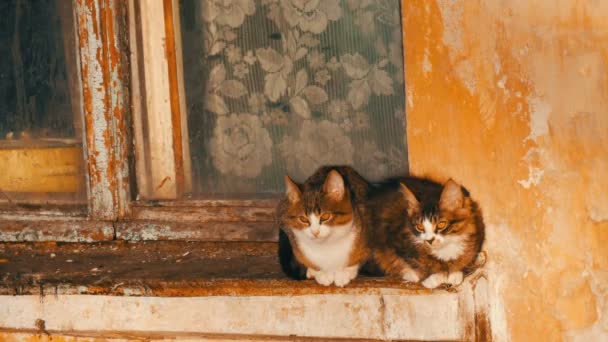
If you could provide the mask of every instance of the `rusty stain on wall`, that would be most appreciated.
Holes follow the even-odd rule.
[[[486,247],[488,254],[490,316],[494,338],[499,341],[560,340],[588,341],[608,339],[608,222],[608,79],[608,2],[554,1],[431,1],[403,1],[407,93],[408,141],[411,172],[443,178],[453,177],[465,184],[482,205],[488,230]]]

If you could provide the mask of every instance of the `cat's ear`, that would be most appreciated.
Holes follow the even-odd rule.
[[[345,188],[344,181],[341,175],[335,170],[331,170],[327,175],[323,186],[323,190],[325,194],[329,197],[334,200],[340,200],[344,197],[345,193]]]
[[[405,199],[408,206],[407,211],[410,216],[415,212],[419,210],[420,204],[419,202],[413,193],[405,184],[401,183],[400,184],[400,191]]]
[[[288,199],[291,203],[295,203],[301,200],[301,192],[298,186],[295,182],[293,182],[289,176],[285,175],[285,179],[286,193]]]
[[[439,205],[440,209],[449,211],[458,209],[462,207],[464,202],[464,195],[461,186],[450,178],[446,183],[440,197]]]

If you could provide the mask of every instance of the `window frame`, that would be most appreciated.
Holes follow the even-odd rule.
[[[17,210],[0,210],[0,241],[70,241],[135,240],[268,241],[276,241],[278,237],[274,214],[279,195],[261,194],[255,197],[235,196],[228,198],[213,198],[180,199],[192,186],[187,135],[187,126],[182,64],[178,0],[167,0],[151,2],[110,0],[73,0],[77,50],[77,60],[82,98],[81,110],[84,120],[84,152],[87,195],[87,208],[64,208],[30,207]],[[151,162],[150,153],[144,143],[148,128],[145,119],[151,113],[153,120],[162,120],[172,132],[158,137],[165,146],[155,162]],[[152,179],[168,188],[156,201],[143,199],[155,189]],[[156,25],[154,36],[146,35],[142,13]],[[147,79],[149,70],[162,70],[155,80]],[[150,172],[159,174],[150,178]],[[156,52],[145,55],[146,50]]]
[[[183,81],[180,29],[178,11],[178,0],[147,1],[127,0],[130,13],[128,27],[131,46],[130,56],[131,64],[132,113],[133,117],[133,138],[136,151],[135,169],[139,198],[174,199],[180,198],[191,189],[190,158],[188,136],[181,132],[187,132],[187,120]],[[153,131],[154,138],[149,138]],[[164,54],[158,52],[164,50]]]
[[[130,122],[129,73],[124,71],[128,63],[128,40],[125,35],[128,15],[125,2],[116,0],[73,0],[72,5],[77,52],[75,58],[82,101],[78,105],[84,121],[84,129],[82,147],[85,163],[85,186],[87,190],[87,206],[67,206],[23,205],[7,207],[0,210],[0,241],[91,241],[110,240],[115,238],[114,222],[128,215],[132,185],[129,181],[131,155],[129,133]]]

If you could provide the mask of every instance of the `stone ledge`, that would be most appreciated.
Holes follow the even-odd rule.
[[[33,295],[13,296],[0,296],[0,327],[17,330],[33,328],[37,320],[44,320],[46,330],[60,332],[81,331],[159,333],[167,335],[188,333],[235,334],[345,338],[356,338],[430,340],[463,340],[468,319],[461,297],[456,293],[442,292],[424,295],[391,295],[339,294],[284,296],[263,296],[161,297],[136,297],[96,295],[63,295],[42,297]]]
[[[477,306],[475,288],[480,271],[471,276],[458,288],[430,290],[393,279],[360,277],[344,288],[319,286],[312,281],[293,281],[284,277],[277,263],[275,243],[142,242],[132,243],[115,241],[90,244],[68,243],[0,243],[0,329],[25,332],[34,328],[36,320],[43,320],[47,331],[64,334],[82,334],[93,331],[103,335],[122,334],[158,335],[168,337],[218,335],[329,338],[399,340],[472,340],[476,330]]]

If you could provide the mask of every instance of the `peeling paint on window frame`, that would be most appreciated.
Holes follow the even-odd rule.
[[[128,64],[128,41],[126,34],[127,10],[124,2],[116,0],[74,0],[72,4],[77,47],[76,60],[82,102],[80,106],[85,128],[83,147],[88,205],[84,208],[54,208],[50,211],[45,205],[35,205],[4,209],[0,213],[0,241],[91,241],[115,239],[114,222],[127,216],[132,188],[129,179],[131,153],[129,134],[130,121],[129,74],[125,71]]]
[[[86,164],[87,206],[60,207],[30,206],[16,210],[0,208],[0,241],[47,241],[88,242],[119,239],[134,240],[277,241],[273,210],[278,200],[273,196],[246,198],[147,201],[134,199],[138,192],[135,168],[136,154],[144,149],[138,146],[133,127],[135,110],[145,111],[145,104],[139,103],[132,93],[142,89],[131,80],[138,77],[133,70],[141,70],[138,56],[133,54],[131,47],[137,50],[137,36],[129,29],[137,15],[137,2],[113,0],[73,0],[73,10],[78,51],[76,60],[82,98],[81,110],[85,128],[83,151]],[[165,50],[164,59],[168,65],[170,85],[166,87],[171,103],[171,122],[175,128],[185,121],[179,109],[185,105],[180,102],[180,76],[181,56]],[[184,168],[188,168],[188,153],[180,153],[184,137],[173,132],[173,147],[175,162],[176,198],[180,198],[190,185],[189,175],[184,175]],[[177,0],[163,0],[165,33],[172,36],[164,48],[174,50],[180,48],[179,31],[167,27],[174,23]],[[136,96],[145,96],[145,89]]]

